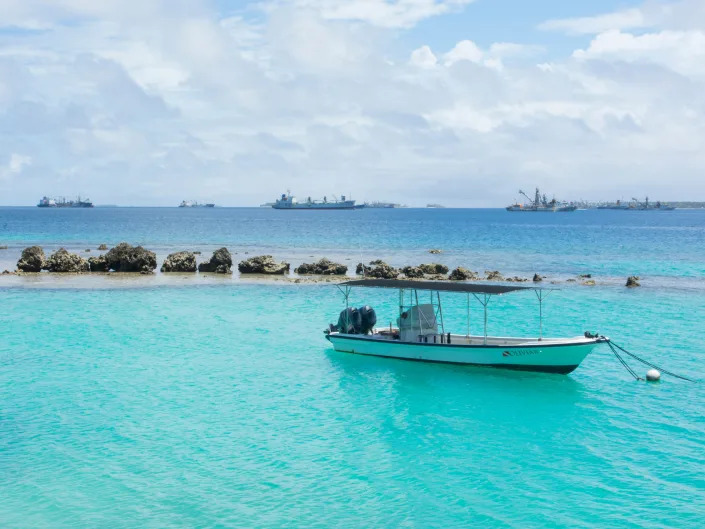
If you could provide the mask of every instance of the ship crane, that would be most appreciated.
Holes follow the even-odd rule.
[[[534,202],[524,191],[520,189],[519,192],[522,195],[530,202],[528,203],[532,203]]]

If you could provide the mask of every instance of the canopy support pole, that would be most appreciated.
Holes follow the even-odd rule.
[[[482,299],[473,292],[473,295],[477,300],[479,302],[483,305],[484,313],[484,335],[483,344],[486,345],[487,343],[487,306],[492,296],[484,292]]]
[[[467,331],[468,343],[470,340],[470,295],[468,292],[467,297]]]
[[[543,337],[543,300],[548,296],[551,291],[547,290],[538,289],[534,290],[536,295],[539,302],[539,326],[540,328],[539,341],[541,341]]]
[[[442,334],[445,334],[444,323],[443,318],[442,307],[440,299],[440,295],[438,291],[436,291],[438,304],[438,310],[440,317]]]

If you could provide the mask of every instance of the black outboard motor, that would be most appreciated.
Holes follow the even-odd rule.
[[[339,332],[345,334],[359,334],[361,331],[362,321],[360,312],[355,308],[351,307],[341,312],[339,318],[338,323],[336,327]]]
[[[359,308],[358,311],[361,317],[361,321],[360,334],[368,334],[374,327],[377,321],[376,314],[373,308],[368,305]]]

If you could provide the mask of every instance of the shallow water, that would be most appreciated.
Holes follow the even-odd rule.
[[[0,207],[1,260],[13,266],[21,249],[30,244],[78,249],[127,240],[165,253],[185,247],[207,251],[223,244],[240,253],[265,251],[294,262],[322,256],[346,258],[360,244],[365,257],[385,257],[395,265],[434,261],[511,273],[545,272],[563,287],[546,298],[545,334],[567,337],[595,330],[656,363],[699,380],[694,384],[665,377],[660,384],[635,383],[603,345],[569,377],[375,359],[333,352],[321,331],[342,309],[341,296],[333,285],[256,282],[198,274],[0,276],[0,526],[5,527],[514,527],[701,527],[705,514],[704,356],[701,333],[705,319],[705,212],[577,212],[565,215],[513,215],[502,211],[422,210],[323,212],[314,216],[264,210],[214,210],[140,209],[48,210]],[[538,332],[537,301],[531,292],[494,298],[490,306],[489,333],[533,335]],[[356,290],[352,302],[375,306],[381,326],[395,317],[396,293]],[[464,333],[466,298],[450,294],[442,296],[447,329]],[[563,281],[584,271],[596,274],[598,286],[587,287]],[[643,288],[624,289],[624,275],[642,274]],[[475,303],[470,314],[473,332],[481,332],[481,307]],[[433,246],[445,250],[439,257],[425,253]]]
[[[705,428],[702,385],[669,379],[649,385],[632,381],[605,349],[600,349],[569,377],[411,363],[334,353],[320,330],[342,307],[334,286],[221,284],[201,287],[90,290],[86,289],[0,289],[2,338],[0,345],[0,517],[6,527],[283,527],[431,527],[699,527],[703,514]],[[548,305],[547,334],[573,334],[596,328],[670,368],[702,379],[705,375],[700,337],[692,330],[702,325],[705,297],[662,293],[656,303],[648,292],[603,288],[555,292]],[[535,300],[527,294],[497,298],[490,319],[490,332],[536,332]],[[393,313],[396,297],[385,292],[359,293],[356,301],[373,303],[383,321]],[[447,314],[460,313],[465,301],[446,297]],[[477,331],[481,309],[474,307],[471,319]],[[465,325],[457,315],[447,325]]]

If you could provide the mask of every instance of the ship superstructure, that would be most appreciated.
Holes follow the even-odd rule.
[[[289,192],[281,195],[281,198],[277,199],[271,207],[275,209],[284,209],[288,210],[292,209],[307,210],[338,209],[356,209],[355,200],[346,199],[346,195],[342,195],[339,201],[335,196],[331,202],[326,196],[321,200],[315,200],[310,197],[303,201],[299,201]]]
[[[83,199],[79,196],[76,200],[68,200],[63,197],[56,199],[44,196],[37,205],[38,207],[47,208],[90,208],[94,207],[92,202],[88,199]]]
[[[524,192],[520,190],[519,193],[525,197],[530,202],[523,204],[516,203],[506,207],[506,211],[519,212],[569,212],[574,211],[578,208],[574,204],[570,204],[566,202],[559,202],[554,198],[549,201],[546,196],[546,194],[541,194],[538,186],[535,190],[535,197],[532,199]]]

